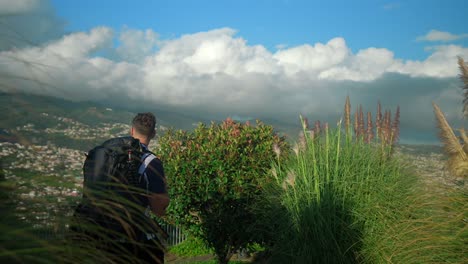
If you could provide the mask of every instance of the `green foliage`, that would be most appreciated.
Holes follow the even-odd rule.
[[[198,238],[191,236],[189,236],[186,240],[170,249],[170,252],[178,256],[183,257],[197,256],[201,255],[214,254],[213,250],[209,249],[203,241]]]
[[[286,156],[287,145],[284,139],[275,134],[272,127],[257,121],[256,126],[237,123],[228,119],[221,124],[212,123],[210,127],[200,124],[193,132],[177,131],[168,131],[160,140],[160,151],[168,179],[169,191],[172,200],[168,210],[169,215],[176,223],[181,225],[194,235],[199,236],[214,250],[220,262],[226,262],[235,251],[246,246],[256,239],[251,224],[256,217],[250,210],[249,206],[254,203],[261,192],[272,163]],[[278,155],[272,149],[277,145]]]

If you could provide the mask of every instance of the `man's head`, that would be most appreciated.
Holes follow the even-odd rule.
[[[155,117],[152,113],[148,112],[146,113],[138,113],[134,118],[132,122],[132,127],[130,133],[132,137],[139,139],[141,143],[145,144],[149,144],[149,142],[155,135],[156,118]]]

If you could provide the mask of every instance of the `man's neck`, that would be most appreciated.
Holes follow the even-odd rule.
[[[137,135],[133,135],[134,138],[139,140],[141,144],[146,145],[144,146],[148,146],[150,142],[151,141],[143,137],[141,137]]]
[[[139,139],[141,144],[142,144],[146,146],[148,146],[150,141]]]

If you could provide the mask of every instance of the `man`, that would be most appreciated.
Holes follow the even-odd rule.
[[[164,263],[164,237],[165,233],[154,220],[149,217],[151,211],[158,217],[164,216],[169,200],[164,172],[161,161],[152,153],[148,149],[149,142],[155,137],[156,119],[152,113],[139,113],[134,117],[130,131],[130,136],[110,139],[89,151],[85,160],[83,168],[84,179],[82,200],[75,210],[75,218],[71,228],[71,240],[78,242],[79,247],[91,252],[102,252],[105,257],[100,262],[129,263]]]
[[[162,163],[153,153],[145,153],[142,158],[143,162],[138,171],[143,175],[149,191],[149,205],[153,213],[160,217],[164,216],[165,212],[170,200],[166,188],[166,181],[163,168]],[[134,117],[130,131],[130,135],[134,138],[139,140],[141,145],[144,150],[149,151],[148,146],[150,142],[155,136],[156,132],[155,129],[156,121],[155,116],[151,113],[140,113]]]
[[[148,112],[149,113],[140,113],[135,116],[132,122],[132,126],[130,130],[130,135],[134,138],[139,140],[144,153],[142,159],[142,163],[139,168],[139,172],[142,176],[148,193],[148,207],[156,216],[161,217],[165,215],[165,212],[170,200],[167,191],[166,181],[162,163],[154,154],[149,152],[148,147],[151,140],[155,137],[156,133],[155,127],[156,125],[156,119],[154,115]],[[151,263],[157,262],[153,259],[156,255],[158,261],[162,263],[164,262],[164,252],[159,248],[154,248],[148,247],[138,251],[136,257],[144,261]],[[155,234],[149,232],[146,236],[147,241],[145,241],[148,246],[151,244],[151,240],[155,238]],[[146,213],[148,216],[149,214],[148,209]]]

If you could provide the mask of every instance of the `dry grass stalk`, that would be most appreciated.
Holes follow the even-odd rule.
[[[357,107],[354,115],[354,132],[357,139],[359,136],[359,111],[358,113],[359,109]]]
[[[392,136],[393,138],[392,131],[392,125],[391,114],[391,110],[388,110],[387,115],[386,122],[385,126],[387,131],[387,144],[391,144],[392,142]]]
[[[308,131],[310,139],[313,140],[315,139],[315,134],[314,130],[309,130],[311,131]]]
[[[460,75],[460,79],[461,79],[463,83],[463,87],[462,88],[464,91],[464,97],[463,101],[464,107],[463,106],[464,117],[467,118],[468,118],[468,67],[465,63],[463,59],[460,57],[458,57],[458,62],[461,73]]]
[[[398,105],[397,107],[394,118],[392,126],[392,133],[393,143],[395,143],[399,138],[399,133],[400,115],[400,108]]]
[[[290,185],[290,187],[294,187],[296,178],[296,175],[294,171],[288,171],[287,176],[284,180],[282,184],[282,187],[285,191]]]
[[[398,105],[394,119],[392,121],[391,112],[386,110],[384,115],[382,115],[382,108],[379,100],[377,107],[377,111],[375,123],[376,129],[374,134],[374,125],[371,112],[367,112],[367,120],[365,120],[364,111],[362,105],[357,106],[354,115],[353,125],[354,137],[357,140],[361,139],[368,144],[376,138],[384,145],[390,146],[396,143],[399,138],[400,114],[400,109]],[[346,99],[344,110],[345,126],[346,133],[352,138],[351,125],[351,105],[349,95]]]
[[[383,143],[386,144],[387,144],[389,136],[387,127],[388,111],[386,110],[383,115],[383,119],[381,120],[380,133],[381,136],[380,137]]]
[[[298,143],[295,143],[293,147],[293,152],[294,152],[296,156],[300,156],[299,155],[300,148]]]
[[[464,160],[459,156],[453,156],[449,158],[447,162],[447,166],[452,175],[457,178],[462,178],[467,179],[468,177],[468,161]]]
[[[303,123],[305,130],[309,130],[309,123],[307,118],[305,116],[303,119]]]
[[[385,121],[385,113],[384,115],[380,114],[380,118],[378,122],[379,123],[378,130],[378,138],[383,142],[385,142],[385,131],[384,127]]]
[[[273,146],[273,151],[276,155],[279,160],[281,154],[281,150],[279,146],[277,146],[279,145],[275,143]]]
[[[462,138],[463,146],[463,150],[466,152],[464,153],[468,153],[468,136],[466,135],[466,131],[462,128],[463,129],[459,129],[460,135],[461,140]]]
[[[359,133],[362,138],[365,134],[365,127],[363,111],[362,106],[361,104],[359,107]]]
[[[299,133],[299,139],[298,141],[299,149],[303,151],[304,150],[306,149],[306,141],[305,136],[303,131],[302,131],[300,132]]]
[[[367,115],[367,123],[366,138],[366,142],[369,143],[373,140],[374,135],[373,130],[372,117],[371,112],[368,112]]]
[[[444,150],[449,157],[448,164],[448,168],[453,175],[457,177],[468,177],[468,152],[466,151],[466,147],[462,146],[459,140],[456,136],[439,107],[434,103],[433,104],[436,118],[438,123],[439,131],[439,138],[441,139],[444,146]],[[461,137],[465,145],[467,141],[465,132],[463,131]]]
[[[316,120],[314,124],[314,128],[313,130],[315,134],[316,135],[320,135],[321,129],[321,124],[319,120],[317,120],[317,122]]]
[[[350,130],[351,117],[350,119],[351,111],[351,106],[349,96],[347,96],[346,99],[344,112],[345,114],[345,130],[347,134],[350,133],[349,128]]]
[[[439,136],[444,144],[444,148],[447,154],[452,155],[460,155],[466,159],[466,154],[463,149],[459,141],[446,119],[439,107],[434,102],[433,105],[435,113],[438,122],[439,132]]]
[[[376,130],[377,138],[381,139],[382,137],[382,118],[381,105],[379,100],[378,102],[377,108],[376,121]]]

